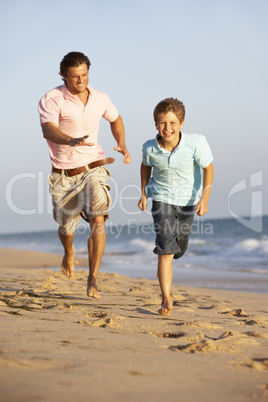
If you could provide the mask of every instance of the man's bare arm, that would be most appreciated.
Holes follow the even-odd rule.
[[[85,136],[78,138],[73,138],[65,134],[61,131],[59,129],[55,124],[50,122],[47,122],[42,124],[42,129],[44,138],[47,139],[56,144],[67,145],[74,147],[72,146],[79,146],[83,145],[88,146],[92,146],[95,144],[86,142],[86,139],[90,136]]]
[[[117,143],[117,146],[113,149],[123,154],[124,158],[123,163],[127,164],[131,162],[131,158],[129,153],[126,147],[125,136],[125,132],[123,122],[121,116],[118,116],[118,117],[114,122],[110,123],[112,133]]]

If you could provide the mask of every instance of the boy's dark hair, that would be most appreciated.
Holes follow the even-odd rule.
[[[159,114],[164,113],[173,112],[181,123],[184,121],[185,117],[185,108],[184,103],[175,98],[166,98],[158,103],[155,108],[153,114],[155,123],[157,123],[157,119]]]
[[[89,71],[89,69],[91,64],[87,56],[80,52],[70,52],[64,56],[60,64],[60,75],[65,76],[67,75],[67,71],[69,67],[77,67],[82,64],[86,64]]]

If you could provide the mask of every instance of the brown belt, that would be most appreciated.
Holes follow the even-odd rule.
[[[111,158],[106,158],[92,162],[85,166],[80,167],[71,169],[60,169],[53,167],[52,166],[52,171],[56,173],[60,173],[63,171],[66,176],[74,176],[84,172],[87,171],[87,167],[91,169],[99,166],[103,166],[104,165],[113,163],[115,160],[116,159],[109,157]]]

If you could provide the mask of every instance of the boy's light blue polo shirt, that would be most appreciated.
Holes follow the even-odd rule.
[[[143,146],[143,165],[152,167],[152,176],[149,180],[145,189],[147,197],[151,197],[154,200],[174,205],[185,206],[195,205],[200,199],[202,192],[202,182],[200,169],[209,166],[213,159],[212,152],[204,135],[196,134],[186,134],[181,131],[181,139],[178,145],[171,153],[160,146],[157,140],[158,135],[153,139],[147,141]]]

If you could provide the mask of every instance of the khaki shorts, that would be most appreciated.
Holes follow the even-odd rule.
[[[53,212],[54,219],[59,225],[60,232],[66,235],[74,233],[81,217],[88,221],[98,216],[104,216],[106,221],[109,217],[109,209],[111,205],[110,187],[106,184],[106,180],[110,179],[111,175],[110,171],[102,166],[90,169],[88,171],[75,176],[69,177],[65,175],[63,170],[60,174],[54,172],[47,178],[50,185],[50,193],[52,194]]]

